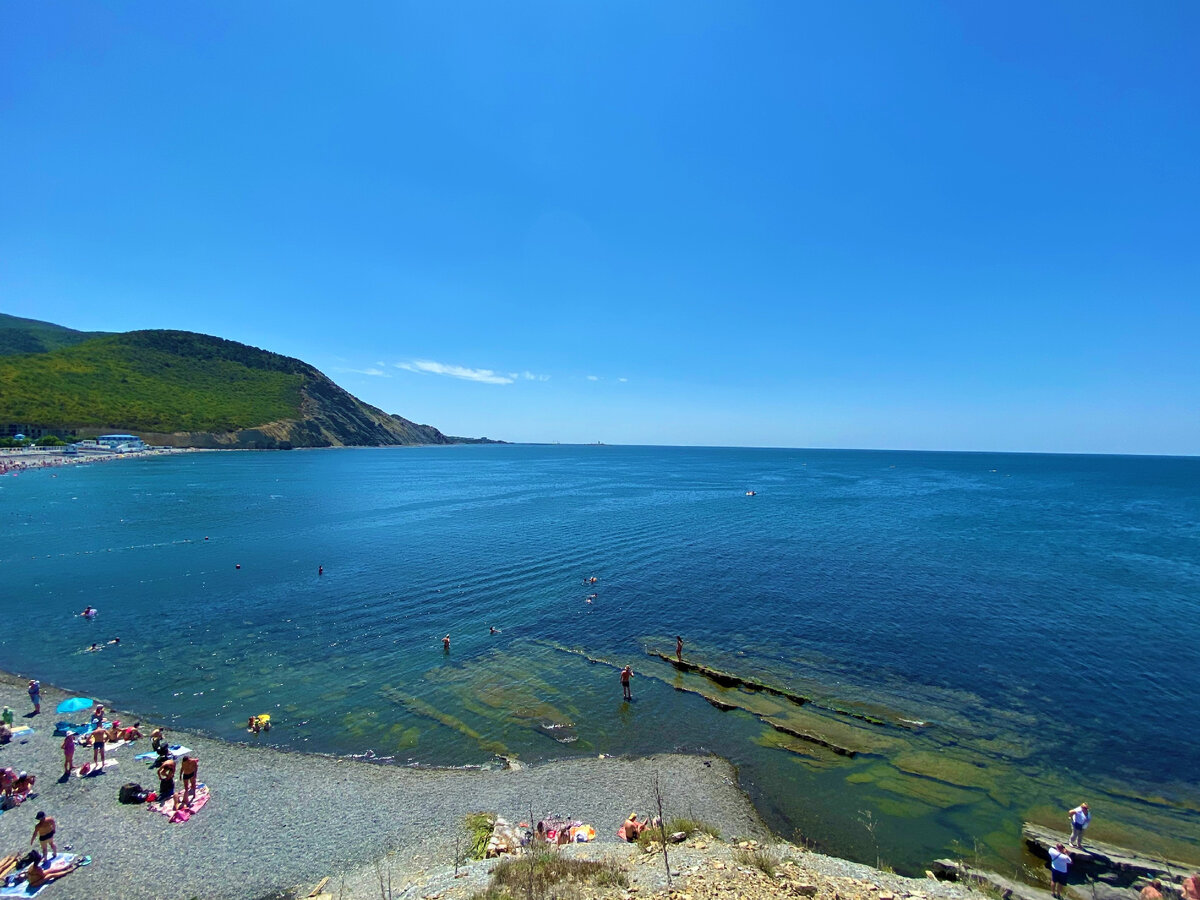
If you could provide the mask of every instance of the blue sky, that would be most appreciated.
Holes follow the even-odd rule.
[[[364,400],[449,433],[529,441],[1169,453],[1200,453],[1200,11],[1197,3],[666,3],[108,3],[8,2],[0,15],[0,310],[86,329],[180,328],[214,334],[307,359]]]

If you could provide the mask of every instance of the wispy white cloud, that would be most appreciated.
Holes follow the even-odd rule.
[[[511,384],[516,380],[516,376],[496,372],[489,369],[478,369],[446,364],[428,360],[413,360],[394,364],[397,368],[422,374],[431,374],[448,376],[476,382],[492,384]]]
[[[626,383],[628,382],[628,378],[624,377],[620,377],[616,380],[621,383]]]
[[[388,373],[378,368],[373,368],[361,369],[342,367],[335,367],[334,371],[341,373],[355,374],[378,377],[391,377]]]
[[[596,382],[600,380],[599,376],[589,374],[586,377],[588,381]]]
[[[545,382],[550,380],[550,376],[543,374],[536,374],[527,370],[520,374],[523,379],[532,381]]]

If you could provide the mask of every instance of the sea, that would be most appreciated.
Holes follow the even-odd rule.
[[[1066,810],[1086,799],[1094,812],[1091,836],[1200,862],[1200,458],[665,447],[487,445],[271,452],[204,452],[30,471],[0,479],[0,668],[137,711],[148,720],[228,739],[399,765],[470,766],[673,750],[718,753],[737,764],[740,782],[775,832],[827,852],[919,875],[933,859],[955,854],[1016,874],[1036,864],[1020,849],[1023,820],[1066,828]],[[696,813],[700,801],[665,787],[669,815]],[[682,671],[669,663],[680,636],[685,660],[711,671]],[[623,702],[618,670],[631,665],[633,702]],[[271,732],[249,735],[247,718],[269,713]]]

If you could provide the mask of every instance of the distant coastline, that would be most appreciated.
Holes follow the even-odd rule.
[[[22,471],[113,461],[123,459],[139,459],[195,452],[201,452],[200,448],[153,447],[138,451],[122,452],[102,450],[85,453],[68,453],[59,447],[43,448],[0,448],[0,475],[14,475]]]

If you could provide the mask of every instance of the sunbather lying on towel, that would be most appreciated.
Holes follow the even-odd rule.
[[[17,876],[17,881],[26,880],[31,888],[37,889],[74,871],[83,864],[85,858],[77,857],[66,863],[62,864],[54,863],[44,870],[41,866],[41,855],[35,851],[30,854],[35,857],[30,867]]]

